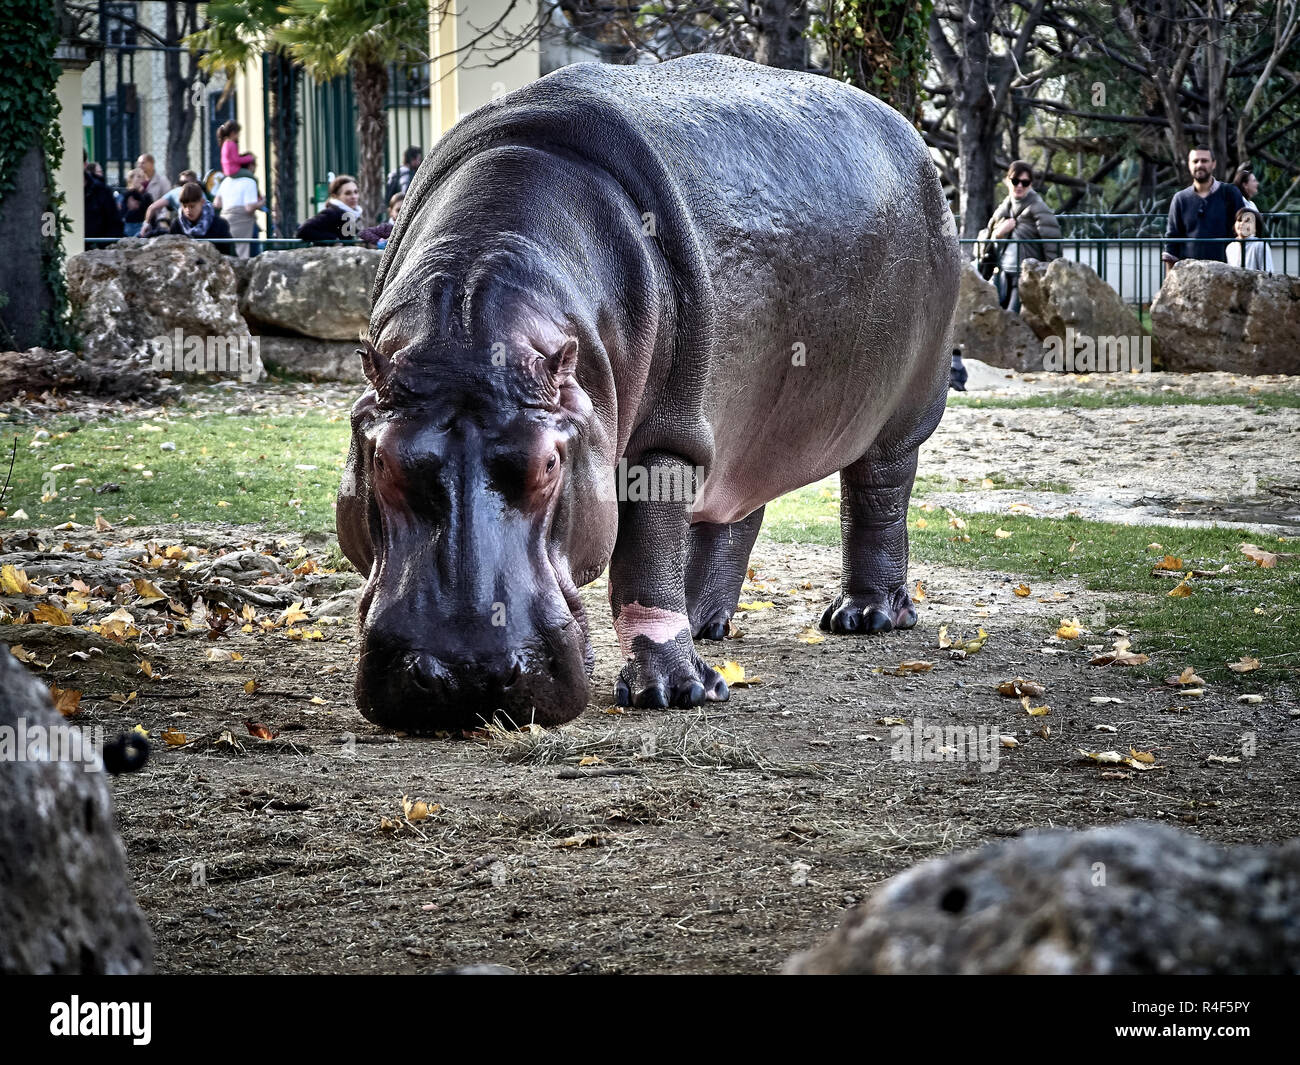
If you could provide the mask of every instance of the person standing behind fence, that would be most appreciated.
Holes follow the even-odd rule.
[[[1258,194],[1259,182],[1256,175],[1246,167],[1241,166],[1234,177],[1234,183],[1243,196],[1244,206],[1258,213],[1259,209],[1254,201],[1254,197]]]
[[[1009,166],[1005,180],[1010,193],[991,218],[987,228],[992,239],[1007,241],[1002,247],[999,265],[1001,279],[1001,306],[1018,313],[1020,307],[1018,284],[1021,261],[1032,258],[1043,261],[1060,258],[1060,226],[1053,212],[1033,189],[1033,170],[1031,164],[1023,160],[1016,160]]]
[[[99,238],[120,237],[124,235],[124,226],[114,195],[98,172],[94,163],[87,163],[84,169],[84,190],[85,236],[89,238]]]
[[[368,246],[384,249],[398,218],[404,197],[403,193],[397,193],[390,200],[388,206],[388,220],[381,224],[362,230],[359,235],[360,239]]]
[[[359,207],[359,192],[354,176],[340,175],[329,184],[328,201],[324,209],[301,225],[296,235],[302,241],[325,242],[357,239],[361,230],[361,211]]]
[[[1274,273],[1274,268],[1270,250],[1264,240],[1260,238],[1262,223],[1259,213],[1246,206],[1237,212],[1234,227],[1238,238],[1227,245],[1225,251],[1227,263],[1231,266],[1269,273]]]
[[[252,172],[246,168],[256,160],[252,153],[240,153],[237,139],[242,127],[236,122],[231,120],[222,124],[217,131],[218,139],[221,146],[221,168],[224,174],[229,177],[237,176],[252,177]]]
[[[226,176],[218,185],[213,205],[227,221],[233,238],[254,237],[256,228],[256,211],[265,204],[265,199],[260,195],[255,177]],[[249,258],[249,244],[236,244],[235,249],[236,257]],[[251,172],[255,167],[255,163],[250,163],[247,169]]]
[[[127,176],[127,187],[121,198],[121,212],[125,236],[130,237],[139,236],[152,199],[146,190],[148,178],[142,169],[132,169]]]
[[[164,196],[170,187],[170,183],[166,175],[156,169],[155,158],[150,154],[146,153],[139,156],[136,162],[136,168],[142,170],[146,178],[147,183],[145,191],[149,194],[151,201],[155,201]]]
[[[186,184],[199,181],[197,173],[192,170],[182,170],[179,176],[177,186],[165,192],[161,198],[156,198],[147,209],[144,223],[140,235],[144,236],[157,235],[157,232],[169,230],[174,217],[180,210],[180,193]],[[172,217],[167,217],[167,212],[171,213]]]
[[[180,194],[180,213],[171,228],[171,233],[198,239],[227,240],[232,236],[227,222],[217,214],[212,204],[208,202],[199,183],[186,184]],[[229,243],[217,244],[218,250],[227,255],[233,254],[233,245]]]
[[[422,149],[417,146],[410,146],[404,153],[402,165],[389,174],[386,190],[386,196],[390,202],[393,196],[399,194],[405,194],[409,187],[410,182],[422,161]]]
[[[1215,164],[1213,153],[1208,147],[1198,146],[1189,151],[1188,167],[1193,179],[1193,184],[1175,194],[1170,204],[1166,236],[1166,250],[1161,254],[1167,270],[1182,259],[1194,259],[1226,262],[1225,240],[1234,236],[1234,221],[1239,210],[1245,205],[1243,195],[1236,185],[1219,181],[1213,176]]]

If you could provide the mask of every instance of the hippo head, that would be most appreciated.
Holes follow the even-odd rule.
[[[593,657],[577,587],[596,578],[609,560],[618,523],[612,485],[611,443],[579,378],[580,330],[513,288],[486,302],[445,276],[420,301],[378,300],[362,360],[371,387],[353,407],[351,449],[339,496],[338,529],[343,551],[368,579],[359,603],[361,645],[356,687],[359,710],[377,724],[416,732],[474,728],[498,716],[504,724],[553,726],[576,717],[585,707]]]

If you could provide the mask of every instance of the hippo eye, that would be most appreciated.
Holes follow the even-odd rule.
[[[549,459],[545,469],[548,474],[554,470],[558,462],[558,453],[553,453]]]
[[[385,463],[383,457],[379,453],[375,453],[373,462],[376,472],[383,472],[385,468]]]

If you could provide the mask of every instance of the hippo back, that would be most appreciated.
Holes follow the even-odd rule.
[[[524,145],[577,158],[608,173],[635,206],[671,277],[678,342],[662,379],[662,393],[671,396],[677,424],[708,423],[711,440],[704,509],[710,520],[732,520],[765,500],[834,471],[861,456],[883,431],[908,439],[947,391],[949,321],[960,271],[954,224],[924,141],[900,114],[864,92],[820,76],[765,67],[728,57],[700,53],[660,65],[633,67],[584,64],[563,68],[473,112],[449,131],[417,172],[376,277],[373,303],[402,255],[403,233],[446,180],[469,158],[505,144]],[[790,442],[808,438],[810,410],[820,447],[814,461]],[[629,449],[666,446],[646,436]],[[751,456],[775,456],[755,469]]]

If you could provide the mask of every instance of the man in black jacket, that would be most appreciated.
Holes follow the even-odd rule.
[[[84,171],[85,234],[86,238],[109,237],[122,237],[124,233],[124,225],[115,197],[102,178],[95,173],[91,165],[87,164]]]
[[[1196,147],[1189,152],[1188,165],[1194,184],[1175,194],[1171,201],[1166,234],[1167,250],[1161,255],[1167,269],[1183,258],[1226,262],[1225,240],[1235,237],[1234,224],[1237,212],[1244,206],[1244,197],[1235,185],[1218,181],[1214,176],[1215,162],[1213,152],[1207,147]]]
[[[180,211],[170,230],[173,235],[183,235],[198,239],[232,239],[228,223],[218,215],[210,202],[206,198],[200,185],[192,182],[184,186],[180,194]],[[217,246],[223,254],[234,255],[235,246],[231,243],[223,243]]]

